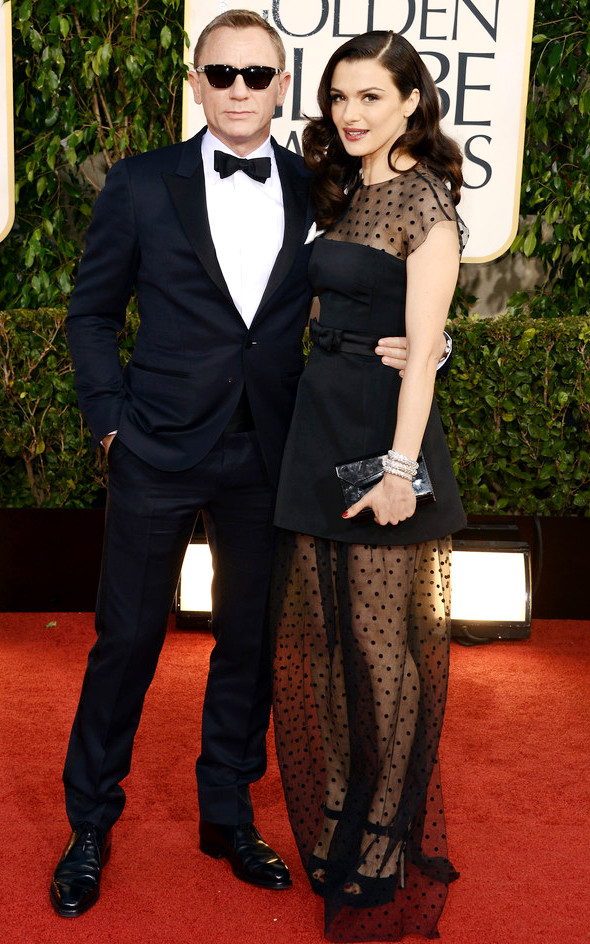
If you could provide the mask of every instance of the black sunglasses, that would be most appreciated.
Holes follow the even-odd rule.
[[[278,68],[263,66],[252,66],[239,69],[230,65],[211,64],[196,66],[196,72],[205,73],[209,83],[213,88],[224,89],[231,87],[238,75],[242,75],[247,88],[254,90],[262,90],[268,88],[274,76],[282,71]]]

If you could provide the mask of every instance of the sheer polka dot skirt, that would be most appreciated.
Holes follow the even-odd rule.
[[[458,876],[447,859],[444,816],[437,755],[447,690],[450,628],[450,537],[405,547],[349,545],[287,532],[280,532],[271,599],[271,624],[274,637],[274,715],[277,749],[291,823],[313,889],[326,899],[326,934],[331,941],[395,941],[410,933],[435,937],[449,882]]]

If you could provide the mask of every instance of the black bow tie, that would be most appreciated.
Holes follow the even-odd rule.
[[[253,179],[263,183],[270,177],[271,171],[271,161],[269,157],[262,157],[251,159],[239,158],[228,153],[214,150],[214,168],[219,174],[221,178],[229,177],[237,171],[241,170]]]

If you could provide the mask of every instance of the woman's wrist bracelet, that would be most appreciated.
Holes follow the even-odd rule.
[[[418,468],[418,462],[391,449],[383,459],[383,465],[384,471],[391,473],[410,480],[416,475]]]
[[[401,467],[384,457],[383,464],[384,472],[398,476],[411,482],[414,476],[412,472],[407,469]]]
[[[396,476],[411,482],[414,477],[410,474],[402,471],[398,469],[385,468],[384,471],[389,474]]]

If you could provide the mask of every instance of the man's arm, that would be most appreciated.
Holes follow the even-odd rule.
[[[75,370],[75,383],[81,411],[91,430],[96,444],[118,427],[124,396],[117,335],[125,325],[126,310],[136,276],[139,254],[128,176],[124,162],[118,162],[110,171],[104,188],[97,197],[82,259],[66,320],[67,337]]]

